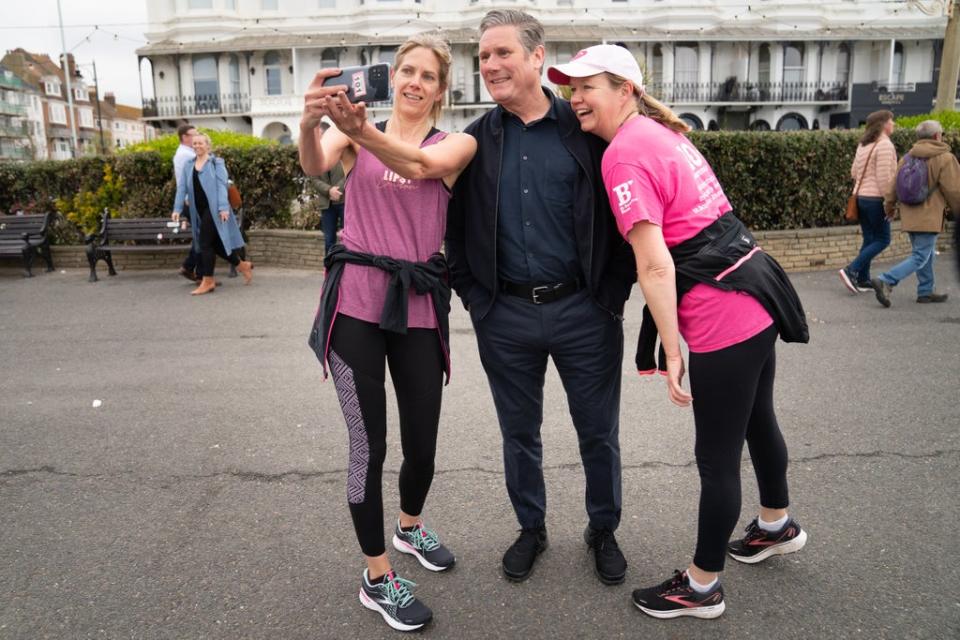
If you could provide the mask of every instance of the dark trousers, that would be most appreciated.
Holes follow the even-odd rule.
[[[568,407],[578,436],[580,453],[586,476],[585,502],[590,524],[594,528],[616,530],[621,517],[621,467],[618,435],[623,343],[622,323],[593,302],[585,290],[554,302],[538,305],[518,297],[500,294],[486,316],[479,319],[471,312],[477,336],[480,357],[489,381],[502,434],[505,477],[508,493],[521,527],[530,528],[544,525],[546,508],[541,434],[544,379],[548,357],[553,359],[567,395]]]
[[[773,393],[775,374],[775,344],[778,334],[774,325],[756,336],[733,346],[713,352],[689,354],[690,380],[696,431],[695,456],[701,481],[698,533],[694,563],[706,572],[723,570],[727,544],[739,518],[741,506],[740,468],[743,443],[747,441],[758,484],[761,506],[773,509],[786,508],[789,502],[786,475],[788,460],[787,449],[774,412]]]
[[[200,254],[191,247],[187,257],[182,264],[182,267],[189,272],[195,272],[198,270],[200,259]],[[188,204],[185,204],[181,213],[181,219],[190,220],[190,208]]]
[[[440,412],[444,370],[444,358],[437,329],[409,329],[406,335],[380,329],[378,325],[338,314],[332,331],[330,357],[331,372],[349,433],[350,455],[347,484],[347,496],[356,534],[363,553],[369,557],[384,554],[384,518],[382,496],[382,470],[386,455],[386,416],[385,363],[389,366],[397,399],[401,444],[404,458],[399,473],[400,509],[413,516],[421,514],[434,474],[434,461]]]
[[[200,247],[199,256],[198,275],[211,277],[214,275],[215,259],[217,255],[236,267],[240,261],[237,251],[227,254],[220,237],[212,215],[209,210],[200,211],[201,221],[199,240]]]
[[[891,234],[890,223],[885,216],[882,198],[866,197],[857,197],[859,220],[862,233],[862,246],[858,255],[848,267],[857,277],[857,283],[868,284],[871,278],[870,270],[872,259],[881,253],[891,242]]]
[[[342,227],[344,218],[344,204],[342,203],[331,203],[327,209],[323,210],[321,219],[322,231],[324,236],[325,250],[325,254],[329,252],[332,247],[336,242],[338,228]]]

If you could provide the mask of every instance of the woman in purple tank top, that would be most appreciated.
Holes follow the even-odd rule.
[[[432,618],[432,611],[410,593],[414,583],[396,576],[386,555],[383,530],[382,469],[386,452],[385,364],[389,367],[397,396],[403,459],[399,479],[401,509],[391,541],[396,550],[413,555],[425,569],[441,572],[453,566],[456,558],[440,541],[436,533],[424,526],[421,513],[432,481],[444,371],[449,372],[446,338],[449,297],[445,261],[440,253],[451,186],[477,150],[474,138],[464,134],[446,134],[434,128],[450,78],[451,55],[448,45],[436,35],[421,34],[408,39],[398,50],[390,77],[394,96],[390,120],[376,125],[367,122],[364,103],[350,104],[343,93],[347,86],[322,87],[323,80],[340,74],[338,68],[318,71],[306,94],[299,143],[301,165],[307,175],[319,175],[341,161],[347,175],[343,241],[327,254],[324,293],[310,342],[324,365],[330,367],[348,430],[350,451],[347,494],[355,531],[367,564],[359,594],[362,605],[380,614],[393,629],[408,631],[419,629]],[[318,126],[324,116],[336,124],[324,133]]]

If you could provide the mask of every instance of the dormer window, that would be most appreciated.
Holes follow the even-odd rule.
[[[53,81],[48,81],[44,83],[45,91],[46,95],[54,95],[58,96],[61,94],[60,87],[60,83]]]
[[[74,99],[81,101],[86,101],[88,98],[83,88],[74,88],[73,93],[74,91]]]

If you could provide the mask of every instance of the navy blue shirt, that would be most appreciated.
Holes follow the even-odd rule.
[[[555,107],[556,98],[551,96],[551,107],[544,117],[527,125],[504,109],[503,118],[504,140],[500,182],[497,248],[498,278],[516,283],[536,285],[571,281],[580,277],[580,271],[574,223],[573,200],[579,165],[561,141]]]

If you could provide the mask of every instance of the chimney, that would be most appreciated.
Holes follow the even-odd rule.
[[[114,93],[110,92],[106,92],[104,96],[104,101],[115,107],[116,107],[116,99]]]
[[[68,64],[64,65],[64,57],[62,53],[58,57],[61,69],[65,73],[70,73],[71,78],[77,77],[78,70],[76,66],[74,55],[71,53],[67,53],[67,60]]]

